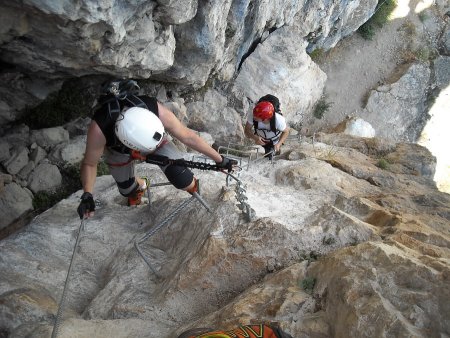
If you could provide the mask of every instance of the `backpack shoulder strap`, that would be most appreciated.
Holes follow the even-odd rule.
[[[107,107],[107,111],[110,116],[114,119],[118,116],[122,109],[123,104],[122,106],[120,103],[118,98],[114,96],[110,95],[107,97],[103,98],[100,100],[100,104],[105,105],[106,103]],[[134,106],[149,109],[147,105],[143,100],[138,97],[134,95],[128,95],[122,100],[120,101],[125,102],[126,102]]]
[[[256,130],[258,129],[258,122],[255,120],[253,120],[254,133],[256,134]]]
[[[276,132],[277,131],[276,126],[276,113],[274,113],[270,121],[270,128],[272,132]]]
[[[100,106],[102,106],[106,105],[107,109],[107,113],[108,113],[110,117],[116,117],[120,112],[120,105],[117,98],[115,96],[111,95],[106,95],[108,96],[103,96],[98,99],[98,102]]]
[[[149,109],[149,108],[145,102],[141,99],[138,97],[134,95],[129,95],[125,97],[124,101],[126,101],[132,104],[133,106],[143,108]]]

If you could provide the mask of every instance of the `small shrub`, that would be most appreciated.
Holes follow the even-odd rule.
[[[314,117],[318,119],[322,119],[322,118],[326,112],[328,112],[331,106],[332,106],[332,102],[327,102],[325,97],[322,97],[316,104],[314,108],[313,113]]]
[[[412,21],[410,20],[408,20],[404,22],[399,29],[399,30],[404,32],[409,36],[414,36],[416,33],[416,27]]]
[[[322,57],[324,53],[324,50],[322,48],[318,48],[309,53],[310,58],[314,61],[316,61]]]
[[[388,21],[389,21],[391,13],[393,12],[397,5],[397,1],[395,0],[379,0],[375,11],[373,16],[369,19],[374,25],[379,27],[380,28]]]
[[[39,211],[37,212],[42,212],[46,210],[57,203],[61,198],[61,197],[58,192],[57,192],[40,191],[35,194],[34,195],[32,203],[34,210]]]
[[[332,161],[340,151],[339,148],[334,145],[330,145],[325,147],[316,148],[314,144],[313,143],[313,147],[315,158],[327,161]]]
[[[104,161],[100,161],[98,164],[97,169],[97,176],[109,175],[109,170],[108,166]]]
[[[313,293],[313,290],[316,283],[316,278],[312,277],[307,277],[300,282],[302,288],[306,293],[311,294]]]
[[[389,165],[389,163],[386,159],[382,158],[378,160],[377,165],[380,168],[384,170],[388,169]]]
[[[389,20],[391,14],[397,5],[397,0],[379,0],[374,13],[371,18],[358,29],[358,32],[364,39],[371,40],[375,34],[375,30],[377,27],[380,28]]]
[[[409,64],[416,61],[416,57],[413,51],[405,49],[400,52],[400,58],[404,64]]]
[[[339,148],[333,145],[329,145],[331,146],[326,147],[323,152],[319,155],[319,158],[326,160],[333,160],[339,152]]]
[[[423,47],[418,49],[413,53],[418,61],[426,62],[432,58],[432,53],[430,49],[425,47]]]
[[[366,22],[366,23],[359,27],[358,32],[365,40],[372,40],[375,34],[375,30],[373,26],[373,25],[370,24]]]
[[[426,21],[428,18],[428,14],[425,12],[423,11],[419,13],[418,16],[419,20],[422,22]]]
[[[415,50],[403,50],[400,55],[400,57],[404,63],[410,63],[418,61],[422,62],[426,62],[431,60],[437,57],[437,53],[434,49],[427,47],[422,47]]]

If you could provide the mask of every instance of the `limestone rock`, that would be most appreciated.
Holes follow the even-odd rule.
[[[31,131],[31,142],[36,142],[41,148],[47,149],[60,143],[69,140],[69,132],[62,127],[54,127],[52,128],[47,128],[36,130]]]
[[[1,142],[0,140],[0,162],[2,163],[10,158],[11,154],[10,153],[10,145],[6,142],[2,140]]]
[[[55,163],[77,164],[81,162],[83,158],[85,152],[86,144],[86,135],[80,135],[73,138],[68,141],[60,143],[54,147],[49,155],[49,159]]]
[[[27,192],[14,182],[6,184],[4,188],[0,190],[0,209],[2,217],[0,219],[0,229],[1,229],[7,226],[13,221],[24,214],[26,212],[33,210],[32,202],[32,198],[28,192]]]
[[[447,305],[450,299],[447,289],[450,197],[436,189],[426,162],[434,160],[424,148],[403,143],[396,146],[379,141],[335,133],[328,139],[321,134],[322,141],[336,139],[340,146],[318,142],[286,143],[285,151],[303,155],[277,159],[274,163],[266,160],[250,163],[238,174],[248,202],[257,215],[249,221],[238,206],[234,180],[229,185],[221,172],[198,172],[202,197],[213,208],[210,214],[195,200],[167,222],[168,215],[190,196],[172,187],[153,187],[151,207],[129,208],[110,175],[97,178],[94,190],[97,206],[95,216],[86,222],[76,255],[62,332],[75,337],[97,336],[106,337],[114,329],[114,336],[168,337],[187,329],[201,326],[230,327],[249,319],[277,322],[294,337],[405,335],[413,334],[419,337],[439,336],[448,333]],[[78,191],[32,221],[25,230],[0,241],[1,271],[0,296],[9,302],[0,302],[0,313],[9,314],[20,311],[13,321],[0,321],[0,327],[14,337],[48,335],[52,328],[57,301],[61,294],[80,222],[76,210],[82,192]],[[144,163],[137,166],[137,173],[159,183],[164,179],[160,168]],[[150,264],[151,269],[136,251],[136,241],[160,224],[164,224],[158,231],[138,245]],[[393,162],[393,167],[383,169],[377,166],[378,152]]]
[[[203,102],[196,102],[187,104],[186,107],[188,111],[189,121],[189,127],[199,131],[210,133],[218,144],[225,145],[229,143],[229,142],[238,144],[243,142],[244,134],[240,116],[234,109],[226,106],[226,98],[216,91],[210,90],[205,94],[205,98]]]
[[[450,56],[441,56],[435,59],[434,63],[436,78],[436,83],[438,87],[442,90],[446,89],[450,82]]]
[[[59,187],[62,182],[62,178],[59,170],[57,166],[49,163],[41,163],[35,168],[31,174],[28,179],[28,186],[33,193],[36,193],[40,191],[51,191]]]
[[[407,247],[389,245],[382,243],[367,243],[358,246],[344,249],[314,264],[308,272],[308,276],[313,276],[317,281],[315,291],[329,323],[333,323],[332,330],[336,336],[372,337],[377,336],[417,336],[422,337],[439,336],[448,330],[448,319],[446,315],[450,294],[445,285],[447,281],[448,265],[440,263],[440,255],[434,257],[424,256]],[[432,248],[439,243],[424,244]],[[405,235],[404,240],[415,241],[410,237]]]
[[[8,159],[3,162],[3,164],[6,168],[7,172],[13,175],[17,174],[20,170],[26,166],[28,162],[28,149],[24,147],[17,147],[19,148],[15,148],[12,152],[12,156]]]
[[[29,159],[35,163],[35,164],[39,164],[43,159],[47,157],[47,154],[45,150],[41,147],[36,144],[34,144],[30,147],[31,151],[29,157]]]
[[[365,114],[367,122],[374,126],[382,125],[384,128],[375,131],[379,137],[400,141],[414,141],[419,137],[422,125],[422,116],[425,112],[424,106],[426,99],[425,95],[430,77],[430,70],[428,66],[423,64],[413,64],[401,78],[396,82],[383,89],[372,91],[365,108]]]
[[[334,128],[331,130],[334,132],[341,132],[349,135],[363,137],[371,138],[375,137],[375,131],[373,127],[367,122],[360,118],[353,117],[345,120]]]

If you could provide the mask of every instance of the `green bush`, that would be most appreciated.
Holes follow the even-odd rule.
[[[378,160],[377,165],[380,168],[384,170],[388,169],[389,167],[389,163],[386,159],[382,158]]]
[[[314,108],[313,113],[314,117],[318,119],[322,119],[322,118],[326,112],[328,112],[332,104],[332,102],[327,102],[325,97],[322,97],[316,104]]]
[[[422,22],[426,21],[428,18],[428,14],[425,12],[423,11],[419,13],[418,16],[419,20]]]
[[[430,48],[424,47],[417,49],[414,53],[416,59],[422,62],[426,62],[433,58],[433,54]]]
[[[389,19],[391,14],[397,5],[397,0],[379,0],[374,13],[371,18],[358,29],[358,33],[365,39],[370,40],[372,39],[375,33],[375,28],[381,28]]]
[[[324,50],[322,48],[318,48],[309,53],[310,58],[314,61],[316,61],[322,57],[324,53]]]
[[[49,192],[45,191],[41,191],[34,194],[33,200],[32,202],[34,210],[39,212],[40,213],[48,209],[57,203],[62,199],[64,198],[62,192],[63,191],[58,190],[57,191]]]
[[[312,277],[307,277],[301,281],[301,286],[304,291],[309,294],[312,294],[314,287],[316,283],[316,278]]]
[[[371,18],[370,21],[376,26],[380,28],[388,21],[392,12],[393,12],[397,5],[397,1],[395,0],[379,0],[374,14]]]
[[[98,164],[97,169],[97,176],[109,175],[109,170],[108,166],[104,161],[100,161]]]
[[[375,31],[374,26],[366,22],[363,25],[359,27],[358,32],[364,39],[368,40],[372,40],[375,34]]]

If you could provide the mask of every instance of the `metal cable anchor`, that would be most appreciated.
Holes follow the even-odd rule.
[[[166,224],[173,219],[185,208],[189,205],[192,201],[197,200],[203,205],[208,212],[211,212],[211,209],[207,203],[203,199],[198,192],[193,192],[191,197],[183,202],[179,205],[167,216],[157,225],[153,227],[143,236],[139,239],[134,242],[134,245],[139,254],[150,269],[155,275],[159,276],[157,272],[153,268],[150,263],[148,259],[143,252],[140,245],[150,237],[152,236]]]
[[[68,287],[74,259],[76,254],[77,248],[79,245],[81,238],[81,234],[84,227],[85,219],[83,218],[80,225],[77,236],[75,245],[70,262],[65,282],[62,295],[60,301],[52,333],[51,338],[56,338],[58,334],[59,329],[66,298],[66,292]]]

